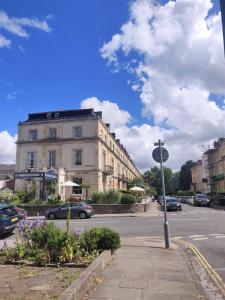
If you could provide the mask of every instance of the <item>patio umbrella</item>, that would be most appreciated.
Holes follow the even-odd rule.
[[[137,186],[135,186],[131,188],[130,191],[143,192],[145,192],[145,189],[142,188]]]
[[[69,180],[70,181],[67,181],[61,184],[60,186],[64,188],[65,189],[71,187],[81,186],[79,184],[75,183],[74,182]]]
[[[80,185],[71,181],[67,181],[63,183],[62,182],[61,186],[66,187],[80,186]]]

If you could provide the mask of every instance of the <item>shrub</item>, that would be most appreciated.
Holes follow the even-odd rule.
[[[121,204],[132,204],[136,203],[136,197],[132,195],[124,194],[123,194],[121,198]]]
[[[105,195],[105,199],[104,200],[106,204],[115,204],[120,202],[120,193],[117,191],[112,190],[108,191]]]
[[[0,201],[6,203],[7,203],[11,202],[14,196],[12,192],[10,191],[0,191]]]
[[[101,204],[112,204],[119,203],[120,201],[120,193],[117,191],[111,190],[107,192],[96,192],[92,194],[92,203]]]
[[[88,252],[99,251],[101,252],[105,250],[110,250],[114,251],[120,247],[120,237],[118,233],[109,228],[104,227],[100,228],[99,228],[94,227],[89,230],[88,230],[81,234],[80,240],[80,244],[81,248]]]

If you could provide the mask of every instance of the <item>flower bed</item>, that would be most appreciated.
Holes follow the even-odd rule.
[[[14,247],[5,247],[0,250],[0,262],[3,264],[11,264],[20,263],[31,264],[37,266],[45,266],[50,265],[61,266],[71,264],[81,266],[89,265],[102,251],[111,249],[113,251],[120,247],[120,235],[109,228],[92,228],[79,235],[70,232],[70,217],[67,220],[67,230],[65,231],[59,228],[53,223],[48,223],[41,219],[21,221],[18,226],[16,234],[16,242]]]

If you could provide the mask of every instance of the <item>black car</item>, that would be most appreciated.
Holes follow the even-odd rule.
[[[173,197],[166,197],[166,205],[167,211],[171,211],[172,210],[177,211],[181,211],[182,209],[181,203],[175,198]]]
[[[62,219],[67,217],[68,210],[69,206],[71,210],[70,216],[71,214],[71,218],[75,218],[77,217],[81,219],[90,218],[93,214],[93,209],[91,206],[81,202],[79,203],[73,202],[75,203],[66,203],[56,208],[51,209],[46,212],[46,215],[47,219],[58,219],[62,218]]]
[[[20,219],[17,213],[14,209],[13,206],[5,204],[0,204],[0,235],[3,235],[7,233],[10,233],[15,229],[16,225],[20,220]]]

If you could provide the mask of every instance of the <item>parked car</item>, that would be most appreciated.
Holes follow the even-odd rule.
[[[18,213],[17,213],[13,207],[13,206],[5,204],[0,204],[0,235],[1,235],[12,232],[15,229],[16,225],[20,220]]]
[[[17,205],[12,205],[12,208],[16,211],[18,215],[20,220],[28,218],[27,217],[27,211],[25,209],[15,206]]]
[[[181,203],[175,198],[173,197],[166,197],[166,205],[167,211],[173,210],[177,211],[181,211],[182,209]]]
[[[197,206],[208,206],[209,208],[210,204],[210,201],[208,197],[206,195],[202,194],[195,194],[194,199],[194,205]]]
[[[56,208],[51,209],[46,212],[46,215],[47,219],[55,219],[66,218],[67,216],[69,206],[71,209],[71,218],[75,218],[78,217],[81,219],[89,218],[94,214],[92,206],[88,205],[87,204],[83,202],[77,203],[73,202],[75,203],[66,203]]]

